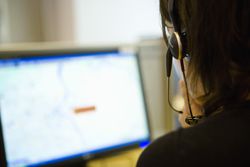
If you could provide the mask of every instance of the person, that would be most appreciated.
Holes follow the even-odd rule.
[[[160,0],[160,8],[162,19],[163,29],[165,40],[168,46],[167,60],[170,61],[173,56],[180,62],[184,78],[180,83],[185,101],[184,108],[180,115],[179,120],[183,127],[169,133],[160,137],[151,143],[144,149],[137,162],[137,167],[200,166],[250,166],[250,99],[250,57],[249,53],[250,47],[250,0],[209,0],[205,1],[197,0]],[[166,63],[171,66],[171,61]],[[196,117],[197,114],[202,117]]]

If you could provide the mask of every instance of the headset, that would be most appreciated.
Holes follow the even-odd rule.
[[[167,29],[167,31],[166,32],[165,24],[165,20],[162,20],[163,29],[164,35],[164,39],[165,37],[168,47],[168,48],[166,56],[166,69],[168,81],[168,101],[171,108],[175,111],[179,113],[184,113],[181,111],[179,111],[175,109],[174,108],[171,104],[169,98],[169,82],[171,74],[172,63],[172,59],[174,58],[180,61],[181,69],[183,76],[187,92],[186,96],[187,96],[188,105],[189,111],[190,116],[189,116],[185,118],[185,122],[190,125],[194,125],[198,123],[202,118],[203,117],[202,115],[194,116],[192,112],[188,90],[186,77],[185,74],[184,62],[183,60],[185,57],[190,58],[190,55],[188,54],[187,47],[186,33],[185,30],[181,30],[181,27],[180,27],[178,14],[176,10],[176,7],[175,0],[168,0],[168,13],[170,18],[171,24],[172,22],[174,32],[170,34]]]

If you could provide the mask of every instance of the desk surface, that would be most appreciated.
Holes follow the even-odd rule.
[[[136,165],[136,163],[142,151],[142,149],[133,149],[133,150],[121,152],[121,153],[116,155],[105,158],[103,158],[91,161],[87,164],[87,167],[135,167]]]

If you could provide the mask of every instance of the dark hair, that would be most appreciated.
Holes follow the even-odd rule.
[[[250,47],[250,0],[245,0],[176,0],[176,9],[178,14],[181,27],[185,29],[187,34],[187,50],[191,56],[189,65],[188,66],[188,76],[190,87],[194,92],[198,82],[198,80],[202,84],[205,94],[204,96],[200,97],[204,102],[205,113],[208,115],[220,108],[229,106],[233,104],[238,104],[246,100],[250,92],[250,57],[249,53]],[[160,8],[163,21],[164,20],[169,20],[167,0],[160,0]]]

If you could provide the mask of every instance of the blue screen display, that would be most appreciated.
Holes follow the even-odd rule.
[[[143,94],[136,56],[130,53],[110,52],[106,53],[76,54],[63,54],[55,56],[44,56],[24,58],[20,58],[0,60],[0,103],[2,128],[5,148],[8,165],[12,167],[27,166],[36,166],[58,162],[78,157],[88,157],[94,154],[100,153],[127,146],[137,143],[144,143],[149,141],[149,133]]]

